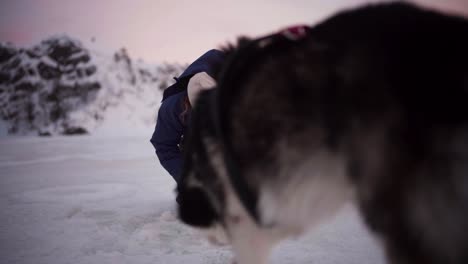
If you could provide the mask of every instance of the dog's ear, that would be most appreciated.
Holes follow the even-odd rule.
[[[200,188],[187,188],[182,191],[179,191],[178,197],[179,207],[179,218],[187,224],[198,227],[207,228],[213,225],[217,221],[219,217],[211,203],[207,194]]]

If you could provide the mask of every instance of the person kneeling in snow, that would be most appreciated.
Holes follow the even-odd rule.
[[[154,132],[150,141],[154,147],[158,158],[161,164],[169,173],[178,184],[181,180],[181,171],[183,166],[182,145],[182,141],[188,125],[190,117],[191,108],[201,90],[213,88],[216,84],[215,78],[216,72],[224,61],[225,54],[221,51],[213,49],[205,53],[191,64],[188,67],[176,80],[176,82],[164,91],[162,103],[159,110],[156,126]]]

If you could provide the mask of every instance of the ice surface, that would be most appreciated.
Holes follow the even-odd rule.
[[[207,243],[199,232],[182,224],[176,219],[173,189],[175,185],[172,179],[160,166],[154,154],[148,135],[135,137],[101,137],[97,136],[40,138],[34,137],[0,137],[0,207],[2,211],[0,218],[0,263],[63,264],[104,264],[108,263],[157,264],[173,264],[188,263],[200,264],[231,263],[231,254],[228,247],[216,247]],[[276,249],[272,257],[272,263],[300,264],[304,263],[336,264],[340,263],[373,264],[383,263],[381,249],[364,228],[353,206],[346,206],[335,219],[318,227],[305,237],[285,242]]]

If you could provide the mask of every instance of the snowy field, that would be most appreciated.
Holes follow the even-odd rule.
[[[198,232],[178,222],[175,217],[174,184],[170,176],[159,166],[148,137],[125,137],[111,138],[89,137],[23,138],[9,137],[0,138],[0,264],[104,264],[108,263],[155,264],[200,264],[231,263],[231,254],[228,247],[221,248],[209,245]],[[277,247],[272,258],[272,263],[363,264],[375,264],[384,263],[381,251],[377,243],[364,228],[354,208],[348,204],[335,218],[313,230],[307,236],[286,242]]]

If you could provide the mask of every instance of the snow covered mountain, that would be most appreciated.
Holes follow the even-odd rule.
[[[132,133],[142,129],[148,130],[154,125],[157,109],[162,96],[162,90],[172,82],[172,77],[179,75],[185,66],[174,64],[151,65],[139,60],[132,60],[124,49],[119,50],[112,55],[106,55],[87,49],[79,41],[64,35],[51,37],[30,48],[19,48],[7,43],[0,43],[0,129],[9,134],[29,135],[33,134],[42,135],[98,133]]]

